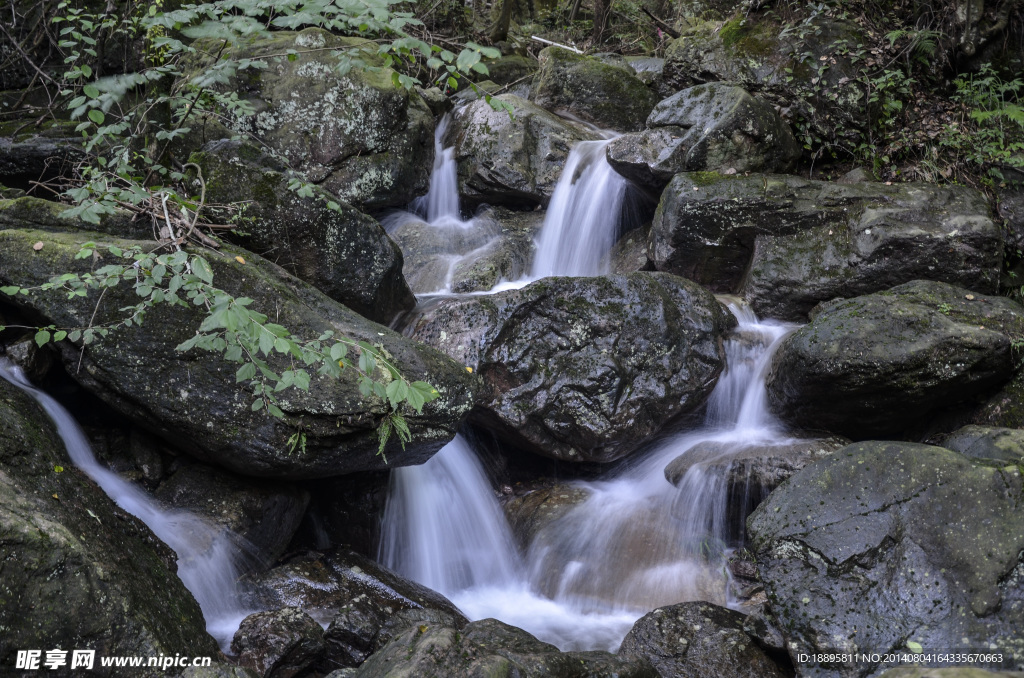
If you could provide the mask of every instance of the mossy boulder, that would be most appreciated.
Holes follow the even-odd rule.
[[[393,73],[376,54],[376,46],[362,39],[338,37],[323,29],[309,28],[299,32],[280,31],[266,38],[231,49],[231,57],[267,60],[268,68],[239,70],[222,88],[236,93],[254,107],[255,115],[240,117],[231,124],[233,132],[250,135],[280,154],[292,168],[305,174],[308,179],[359,209],[372,210],[404,205],[418,195],[426,192],[433,149],[433,115],[421,95],[391,82]],[[338,53],[372,68],[356,66],[341,74]],[[209,65],[198,58],[190,67],[192,72]],[[292,49],[298,53],[294,61],[287,56]]]
[[[445,146],[455,146],[455,156],[458,164],[459,192],[467,206],[483,203],[524,207],[546,205],[549,200],[572,148],[581,141],[598,139],[597,134],[562,119],[522,98],[509,94],[502,94],[495,98],[512,107],[512,115],[505,111],[496,111],[485,100],[477,100],[457,112],[446,135]]]
[[[944,283],[916,281],[883,292],[825,305],[814,317],[812,322],[790,335],[778,348],[767,382],[769,400],[774,410],[792,424],[807,429],[824,429],[858,439],[897,434],[925,424],[930,416],[941,410],[970,407],[975,399],[999,388],[1012,376],[1016,363],[1011,343],[1024,332],[1024,307],[1004,297],[979,295]]]
[[[143,325],[112,330],[108,338],[83,347],[66,340],[59,345],[72,377],[120,413],[192,456],[246,475],[305,479],[387,467],[378,453],[377,428],[389,406],[378,398],[360,396],[354,370],[344,370],[339,380],[313,376],[310,392],[290,391],[280,394],[284,420],[250,410],[252,395],[235,382],[236,366],[217,354],[197,351],[179,352],[174,348],[194,336],[206,312],[200,308],[160,305],[147,312]],[[437,388],[441,397],[425,407],[422,414],[406,413],[413,440],[403,449],[393,440],[385,452],[391,465],[422,463],[453,437],[473,398],[474,378],[443,354],[403,337],[354,313],[255,254],[225,245],[219,252],[206,253],[218,287],[236,296],[253,298],[252,308],[265,312],[298,336],[315,339],[328,329],[351,339],[365,340],[387,354],[406,379],[427,381]],[[30,230],[0,230],[0,279],[4,285],[36,286],[63,272],[87,272],[95,263],[75,258],[81,243],[89,240],[126,248],[138,245],[148,249],[152,242],[122,240],[87,231],[49,232]],[[71,302],[62,291],[19,296],[13,301],[42,321],[69,328],[103,324],[124,318],[120,309],[139,300],[127,284]],[[306,434],[305,447],[287,443],[300,430]],[[99,261],[112,264],[111,254]]]
[[[378,678],[404,676],[516,676],[524,678],[654,678],[658,676],[646,661],[621,658],[607,652],[561,652],[553,645],[540,641],[527,632],[494,619],[484,619],[459,627],[433,623],[413,623],[395,632],[386,644],[351,675],[355,678]]]
[[[410,335],[447,352],[468,366],[477,367],[483,385],[471,420],[500,432],[521,447],[552,458],[573,461],[609,462],[630,454],[655,435],[667,421],[698,408],[711,391],[725,363],[720,339],[735,320],[707,290],[675,276],[643,272],[629,275],[586,278],[549,278],[510,292],[441,302],[417,322]]]
[[[617,63],[604,59],[582,55],[559,47],[551,46],[542,50],[539,55],[540,66],[531,94],[531,99],[538,105],[552,111],[565,111],[600,127],[622,132],[642,130],[645,121],[659,99],[635,74],[626,62]]]
[[[319,187],[315,187],[311,197],[302,197],[288,189],[289,179],[283,168],[253,145],[227,141],[209,143],[189,159],[201,167],[208,201],[223,204],[246,202],[238,214],[224,214],[224,220],[234,220],[238,231],[225,236],[246,248],[267,256],[294,275],[312,285],[330,297],[372,320],[387,324],[399,313],[415,306],[415,299],[402,273],[403,259],[400,249],[392,242],[378,222]]]
[[[7,186],[28,189],[32,181],[44,181],[55,178],[85,157],[81,135],[74,132],[77,122],[57,121],[40,122],[36,117],[29,119],[14,120],[0,124],[0,183]]]
[[[656,268],[692,279],[721,292],[741,292],[759,316],[800,321],[818,303],[838,297],[855,297],[919,279],[962,285],[983,293],[996,292],[1003,255],[1002,239],[984,195],[964,187],[912,183],[887,186],[880,183],[843,184],[808,180],[793,176],[761,174],[743,176],[708,172],[678,174],[665,190],[656,212],[648,244],[648,256]]]
[[[957,430],[943,439],[942,446],[960,453],[973,459],[988,460],[999,463],[1009,463],[1024,462],[1024,430],[1019,429],[968,425]]]
[[[867,118],[867,96],[861,80],[858,47],[866,42],[863,29],[854,23],[818,13],[803,23],[798,30],[788,30],[779,22],[761,14],[739,11],[722,21],[696,20],[667,48],[662,80],[664,86],[679,90],[699,84],[718,81],[733,83],[779,107],[787,120],[804,119],[809,131],[825,139],[854,138],[863,131]]]
[[[0,378],[0,627],[0,665],[14,667],[16,651],[28,649],[91,649],[101,656],[119,655],[218,656],[217,643],[207,633],[199,606],[177,577],[174,553],[157,539],[142,522],[122,511],[103,491],[71,463],[51,421],[34,400],[8,382]],[[137,676],[165,675],[161,670],[141,668]]]
[[[971,421],[977,425],[1024,429],[1024,372],[1019,372],[1001,389],[985,402],[972,416]]]
[[[1019,669],[1023,643],[1019,629],[1024,625],[1024,533],[1024,482],[1017,466],[994,468],[940,447],[898,442],[862,442],[849,446],[793,475],[758,508],[746,524],[771,612],[784,636],[791,660],[809,675],[842,677],[875,674],[888,667],[870,659],[853,664],[816,658],[815,653],[871,653],[906,652],[911,641],[926,650],[944,648],[1000,653]],[[807,661],[797,660],[800,654],[812,655]]]
[[[711,83],[686,89],[658,103],[647,119],[648,130],[618,137],[609,144],[606,152],[609,162],[615,170],[638,185],[658,191],[679,171],[729,171],[733,173],[755,171],[784,172],[792,168],[801,155],[800,147],[789,128],[772,107],[753,97],[740,87],[723,83]]]
[[[783,678],[788,673],[776,664],[744,629],[745,614],[706,602],[685,602],[655,609],[637,621],[625,638],[619,651],[619,656],[649,661],[661,678],[705,678],[712,675],[718,678]]]

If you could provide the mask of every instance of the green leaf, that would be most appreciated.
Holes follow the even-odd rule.
[[[283,412],[279,407],[272,403],[268,403],[267,407],[270,414],[277,418],[281,419],[285,416]]]
[[[41,329],[35,334],[34,339],[38,346],[41,347],[51,340],[51,336],[50,332],[44,329]]]
[[[101,125],[104,123],[105,119],[103,112],[98,109],[93,109],[88,112],[88,117],[91,121],[97,125]]]
[[[6,295],[12,296],[18,294],[20,288],[16,286],[5,286],[0,288],[0,292]]]
[[[196,256],[192,258],[191,264],[192,266],[192,272],[201,280],[207,284],[212,284],[213,280],[213,273],[207,261],[201,257]]]
[[[67,337],[68,333],[63,330],[61,330],[54,333],[53,340],[57,342],[61,341]]]
[[[250,362],[251,363],[246,363],[239,368],[236,373],[236,383],[240,383],[251,379],[256,376],[257,369],[255,364]]]

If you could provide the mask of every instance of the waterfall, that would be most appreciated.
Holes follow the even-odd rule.
[[[0,376],[25,392],[40,404],[54,423],[72,462],[90,478],[120,507],[146,524],[158,538],[173,549],[178,557],[178,576],[200,604],[209,632],[226,652],[242,619],[253,611],[241,608],[235,595],[235,586],[243,556],[238,537],[226,530],[212,525],[191,513],[164,509],[147,493],[103,466],[98,462],[84,433],[72,416],[56,400],[32,385],[17,366],[0,357]]]
[[[436,128],[434,141],[435,155],[427,195],[413,201],[412,206],[413,211],[426,218],[427,222],[433,225],[452,224],[464,226],[468,223],[461,220],[458,189],[457,168],[454,155],[455,151],[454,147],[444,148],[443,143],[444,136],[451,121],[451,113],[442,116]]]
[[[541,232],[537,255],[530,276],[530,281],[549,276],[578,276],[599,275],[606,272],[602,264],[618,237],[620,220],[628,182],[612,169],[605,156],[605,150],[610,140],[580,142],[574,147],[552,195]]]
[[[539,531],[523,557],[515,554],[493,490],[464,439],[458,438],[424,465],[396,470],[388,499],[381,556],[386,565],[449,596],[471,619],[494,617],[523,628],[563,649],[616,649],[634,621],[654,607],[689,600],[709,600],[726,606],[730,600],[724,564],[731,547],[725,475],[731,451],[752,444],[767,446],[791,443],[766,407],[765,375],[772,353],[793,326],[759,321],[749,309],[735,302],[729,306],[740,322],[726,346],[728,366],[711,396],[704,428],[678,435],[600,481],[575,483],[590,494],[586,500]],[[701,445],[708,449],[685,474],[676,488],[665,479],[665,466]]]

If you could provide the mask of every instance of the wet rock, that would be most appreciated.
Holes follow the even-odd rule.
[[[323,629],[308,615],[298,608],[288,607],[281,609],[255,613],[243,620],[231,643],[231,651],[236,655],[241,666],[255,670],[262,678],[290,678],[303,675],[321,659],[325,649]]]
[[[28,228],[59,232],[82,226],[82,222],[76,219],[62,216],[70,208],[65,204],[30,196],[24,196],[17,198],[0,201],[0,230]],[[133,219],[130,213],[121,211],[101,216],[99,224],[89,224],[91,229],[119,237],[144,239],[152,237],[152,226]]]
[[[289,483],[262,481],[239,477],[202,464],[191,464],[182,467],[161,484],[155,494],[158,499],[172,506],[207,518],[246,540],[254,549],[251,555],[268,565],[274,563],[283,553],[300,522],[309,500],[309,494]]]
[[[377,222],[319,187],[314,187],[312,197],[301,197],[288,188],[289,178],[274,161],[252,144],[230,141],[209,143],[189,160],[201,166],[208,200],[214,203],[247,203],[240,215],[224,214],[222,221],[238,223],[240,233],[227,235],[229,239],[254,252],[267,256],[294,275],[364,316],[381,323],[389,323],[397,313],[411,309],[415,304],[415,299],[402,273],[403,261],[402,253]],[[332,202],[338,206],[335,210],[327,206]]]
[[[647,241],[650,230],[649,225],[644,227],[630,230],[619,239],[609,253],[607,270],[614,274],[624,275],[638,271],[646,271],[653,270],[647,257]]]
[[[985,460],[1006,463],[1018,463],[1024,460],[1024,430],[1016,429],[969,425],[958,430],[946,437],[942,442],[942,447],[958,452],[972,459]]]
[[[787,675],[754,641],[744,630],[744,614],[705,602],[689,602],[656,609],[638,620],[624,640],[618,654],[623,657],[648,660],[663,678],[705,678],[712,675],[718,678],[781,678]]]
[[[859,439],[899,433],[922,422],[931,412],[969,404],[973,398],[999,388],[1014,372],[1011,338],[1024,332],[1024,308],[1004,297],[989,297],[941,283],[918,281],[878,293],[825,305],[808,324],[785,339],[778,349],[766,384],[772,408],[790,423],[809,429],[824,429]]]
[[[51,121],[40,125],[35,118],[27,120],[14,120],[0,124],[0,183],[10,187],[30,188],[30,182],[50,180],[69,170],[84,157],[81,135],[74,132],[77,122]],[[14,64],[21,60],[15,59]]]
[[[207,633],[199,606],[176,575],[175,556],[143,523],[119,509],[109,497],[71,463],[52,423],[33,400],[0,378],[0,522],[4,532],[0,552],[0,625],[4,628],[0,656],[0,665],[14,667],[16,650],[38,648],[96,649],[97,655],[167,655],[216,656],[217,644]],[[141,668],[136,675],[151,677],[165,675],[161,670]]]
[[[647,121],[648,130],[619,137],[609,144],[607,150],[608,161],[616,171],[640,186],[659,191],[677,173],[683,171],[788,171],[800,157],[801,150],[787,123],[783,122],[773,108],[736,86],[722,83],[711,83],[686,89],[656,104]]]
[[[530,102],[510,94],[502,94],[495,98],[512,107],[512,115],[505,111],[496,111],[484,100],[475,101],[456,114],[448,131],[445,146],[454,145],[458,164],[459,192],[467,206],[473,206],[485,202],[489,204],[532,207],[547,204],[571,150],[580,141],[597,139],[597,134],[562,119]]]
[[[735,320],[707,291],[678,277],[649,273],[636,273],[630,275],[587,278],[548,278],[517,290],[481,297],[445,300],[417,322],[410,335],[445,351],[468,366],[477,368],[484,383],[472,419],[485,428],[493,427],[521,447],[559,460],[608,462],[626,456],[652,437],[668,420],[698,408],[715,383],[724,363],[719,339]]]
[[[221,662],[216,662],[207,667],[188,667],[181,673],[181,678],[260,678],[261,675],[250,669]]]
[[[451,626],[428,624],[411,625],[402,630],[352,674],[358,678],[374,678],[386,676],[454,676],[514,675],[526,678],[653,678],[657,675],[645,661],[620,658],[606,652],[559,652],[555,646],[539,641],[527,632],[493,619],[486,619],[465,625],[461,630]]]
[[[835,436],[830,438],[809,440],[790,440],[775,444],[760,444],[726,443],[711,441],[699,443],[667,465],[664,472],[667,480],[678,487],[691,467],[699,467],[704,473],[722,473],[731,486],[752,486],[762,489],[765,495],[789,477],[807,465],[830,455],[851,442],[845,438]]]
[[[871,293],[917,279],[957,283],[986,294],[996,291],[1002,258],[1002,240],[983,195],[971,189],[920,184],[891,185],[868,183],[846,185],[779,175],[728,176],[715,173],[679,173],[665,190],[654,219],[647,254],[658,270],[679,274],[723,292],[741,292],[759,316],[799,321],[819,302]]]
[[[585,501],[591,493],[583,487],[567,483],[557,483],[536,488],[524,495],[515,497],[504,504],[503,509],[511,530],[521,549],[525,551],[533,541],[534,537],[546,526],[554,522]]]
[[[34,340],[32,336],[28,335],[2,348],[3,352],[10,361],[19,367],[32,382],[39,383],[45,378],[55,363],[53,352],[46,347],[40,347]]]
[[[491,81],[504,86],[518,84],[523,84],[529,87],[530,80],[539,68],[538,60],[528,56],[513,55],[504,56],[487,63],[488,77]]]
[[[1024,428],[1024,372],[1019,372],[1001,389],[987,400],[974,414],[972,418],[973,423],[986,426],[1017,428]]]
[[[324,551],[335,545],[344,545],[365,556],[375,556],[380,532],[380,518],[385,509],[390,471],[372,471],[319,480],[305,481],[300,485],[311,494],[309,507],[288,551],[311,550]]]
[[[799,472],[775,491],[748,520],[748,531],[772,612],[785,636],[788,652],[796,664],[798,654],[906,651],[909,641],[926,648],[973,648],[1019,656],[1022,646],[1019,630],[1024,622],[1024,533],[1019,529],[1024,516],[1022,476],[1018,468],[999,469],[980,464],[947,449],[909,443],[858,442]],[[801,671],[822,676],[854,676],[880,672],[886,666],[862,662],[852,665],[819,662],[812,656]]]
[[[243,600],[256,607],[275,609],[281,607],[297,607],[325,623],[329,622],[350,605],[371,606],[376,609],[380,618],[386,619],[396,611],[408,609],[440,611],[457,619],[463,619],[461,612],[443,596],[427,588],[403,578],[370,560],[340,546],[321,554],[314,552],[293,558],[267,572],[247,575],[240,580],[240,589]]]
[[[204,314],[202,310],[159,305],[148,312],[143,325],[116,329],[105,339],[82,348],[66,340],[59,346],[73,378],[123,415],[195,457],[245,475],[284,478],[322,477],[385,467],[378,453],[377,426],[389,407],[381,400],[360,395],[354,370],[344,370],[338,380],[313,376],[309,393],[295,390],[280,393],[283,421],[251,410],[251,395],[236,383],[235,366],[216,353],[175,351],[175,347],[194,336]],[[314,339],[327,329],[349,338],[365,340],[386,351],[405,378],[432,383],[442,396],[424,408],[422,415],[407,414],[413,440],[402,450],[396,441],[385,451],[391,466],[424,462],[452,438],[473,399],[474,377],[439,352],[406,339],[355,314],[274,265],[245,250],[224,246],[219,253],[207,253],[217,286],[234,295],[253,298],[252,309],[265,312],[300,337]],[[75,258],[81,242],[92,240],[127,248],[147,243],[121,240],[86,231],[62,233],[0,230],[0,279],[4,285],[36,286],[58,273],[88,270],[95,264]],[[97,311],[98,293],[70,303],[65,294],[19,296],[15,303],[61,327],[87,325],[95,312],[96,325],[124,317],[118,309],[135,303],[134,291],[124,286],[108,289]],[[305,433],[305,447],[288,444],[297,429]],[[45,242],[40,252],[32,248],[37,241]],[[285,363],[272,359],[282,370]]]
[[[385,67],[373,43],[357,38],[342,38],[315,27],[298,32],[281,31],[231,51],[233,58],[268,59],[268,68],[242,70],[224,85],[226,90],[237,92],[255,108],[255,116],[239,118],[232,124],[233,132],[254,137],[280,154],[292,168],[305,174],[308,179],[358,209],[369,211],[405,205],[418,195],[426,192],[432,155],[433,115],[419,93],[392,83],[392,69]],[[355,57],[372,68],[353,68],[341,75],[332,49],[356,51]],[[287,58],[288,51],[297,51],[295,60]],[[231,136],[212,132],[214,139]]]
[[[460,293],[490,290],[501,280],[513,280],[524,276],[528,271],[535,247],[534,238],[543,223],[543,212],[514,212],[499,208],[479,215],[470,223],[454,222],[429,224],[407,214],[402,215],[389,226],[389,234],[397,242],[405,257],[405,272],[413,290],[418,294],[447,290]]]
[[[625,62],[611,63],[607,60],[578,54],[562,48],[551,46],[542,50],[539,55],[540,68],[530,98],[538,105],[552,111],[564,111],[601,127],[623,132],[642,129],[645,121],[657,102],[657,96],[643,84]]]

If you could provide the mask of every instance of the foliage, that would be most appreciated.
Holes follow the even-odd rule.
[[[426,382],[410,382],[371,345],[326,333],[314,339],[298,337],[250,307],[252,299],[233,296],[215,286],[208,261],[183,249],[191,241],[216,244],[202,233],[205,196],[190,196],[185,186],[185,167],[172,166],[167,158],[170,145],[185,138],[198,115],[243,119],[254,112],[250,103],[222,87],[237,73],[268,68],[274,59],[298,59],[301,49],[262,59],[234,57],[231,49],[277,31],[319,27],[335,33],[375,40],[376,54],[371,64],[362,50],[335,50],[336,70],[342,75],[352,68],[391,69],[394,85],[409,88],[421,83],[417,73],[442,86],[455,86],[470,74],[488,74],[482,59],[499,56],[497,50],[469,43],[457,54],[409,35],[405,29],[419,23],[410,13],[393,11],[394,0],[217,0],[164,11],[159,1],[138,12],[119,15],[109,11],[94,13],[62,1],[53,23],[58,28],[65,67],[61,84],[62,101],[71,120],[77,120],[87,159],[65,186],[65,196],[75,205],[64,214],[95,224],[121,208],[150,214],[154,222],[162,224],[161,245],[152,252],[106,248],[119,262],[85,275],[70,273],[56,276],[37,291],[63,290],[71,299],[124,283],[132,285],[140,300],[111,325],[76,328],[38,327],[35,337],[38,344],[67,339],[87,344],[107,335],[113,326],[130,327],[141,322],[148,310],[158,303],[202,306],[208,312],[195,336],[176,350],[200,349],[220,353],[225,360],[239,364],[235,379],[253,390],[252,408],[283,418],[278,394],[288,388],[309,389],[311,373],[336,378],[344,368],[357,370],[360,393],[385,399],[391,409],[379,428],[381,453],[393,432],[403,445],[411,436],[400,410],[404,404],[418,412],[439,394]],[[97,78],[100,39],[142,43],[145,63],[137,71]],[[312,192],[302,175],[293,175],[288,186],[302,196]],[[273,368],[270,356],[283,356],[290,362],[286,369]],[[6,294],[28,294],[35,290],[8,286]],[[92,256],[100,247],[90,242],[79,255]],[[306,443],[301,429],[291,444],[293,448]],[[198,61],[209,64],[191,73],[187,68]],[[497,108],[505,104],[485,96]],[[341,209],[332,200],[329,209]]]
[[[391,411],[380,427],[381,453],[392,430],[398,433],[403,444],[409,440],[409,431],[400,414],[399,405],[405,403],[418,412],[439,393],[424,381],[408,382],[385,356],[368,342],[348,339],[327,331],[314,339],[299,338],[280,325],[269,321],[267,316],[250,308],[252,299],[235,297],[214,286],[211,266],[203,257],[180,250],[159,255],[136,247],[125,249],[88,242],[75,257],[79,259],[95,258],[103,250],[116,261],[84,274],[64,273],[36,288],[9,286],[0,289],[6,295],[26,295],[36,292],[64,292],[69,300],[87,297],[90,292],[103,292],[126,282],[132,284],[139,302],[120,309],[124,316],[104,325],[72,328],[42,327],[36,329],[35,340],[39,346],[66,339],[87,345],[107,336],[112,329],[140,325],[154,305],[202,306],[208,313],[193,337],[176,347],[180,352],[196,348],[220,354],[227,361],[238,364],[235,382],[247,385],[254,396],[251,406],[253,411],[266,409],[273,417],[284,418],[278,394],[292,387],[308,392],[312,374],[338,379],[343,369],[354,369],[358,375],[358,387],[363,396],[376,396],[389,403]],[[300,433],[291,446],[305,445],[304,435]],[[281,360],[288,362],[285,370],[274,366]]]

